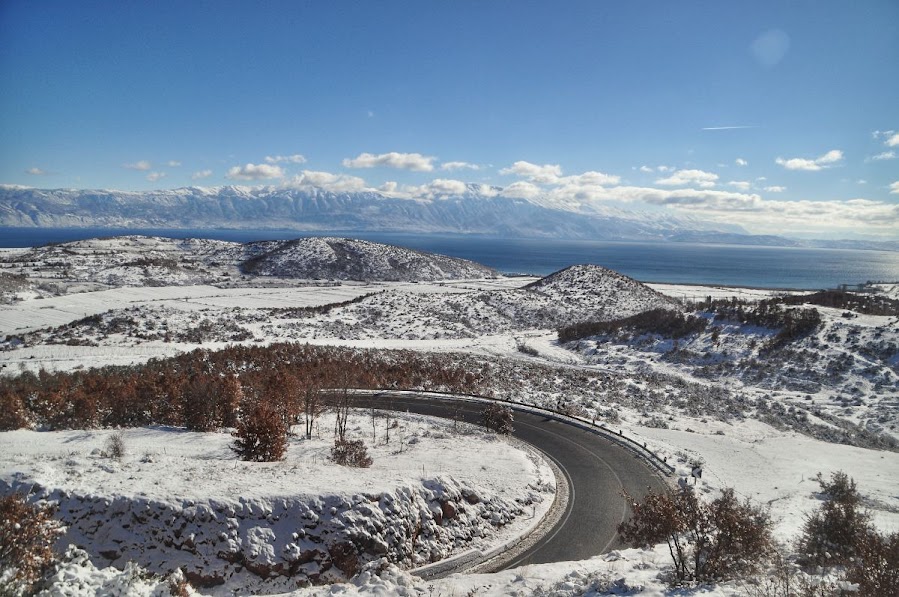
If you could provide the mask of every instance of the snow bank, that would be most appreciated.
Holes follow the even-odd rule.
[[[391,430],[391,444],[381,443],[388,422],[380,416],[373,420],[379,443],[370,449],[375,462],[371,469],[347,469],[326,460],[331,438],[293,439],[286,460],[276,463],[248,463],[235,460],[228,447],[231,437],[223,433],[193,433],[170,429],[135,429],[122,432],[128,453],[120,462],[101,455],[101,447],[112,432],[7,432],[0,435],[0,484],[59,503],[59,516],[69,527],[59,546],[74,544],[85,550],[95,565],[123,568],[133,561],[154,574],[168,574],[180,567],[193,584],[222,591],[287,590],[303,585],[339,581],[354,575],[367,561],[383,558],[406,569],[419,566],[471,549],[485,550],[524,531],[550,507],[554,490],[553,472],[542,460],[475,428],[403,414]],[[357,415],[349,428],[355,437],[372,437],[372,418]],[[320,426],[329,431],[333,422],[325,418]]]

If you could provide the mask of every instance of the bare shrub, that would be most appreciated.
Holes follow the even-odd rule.
[[[369,468],[373,462],[372,458],[368,455],[367,448],[362,440],[344,440],[336,439],[331,451],[331,456],[335,463],[342,465],[359,468]]]
[[[841,471],[832,473],[830,480],[824,480],[819,473],[817,478],[824,501],[818,510],[807,517],[798,544],[803,564],[808,567],[844,567],[844,579],[857,586],[856,594],[862,597],[888,595],[899,595],[899,533],[884,535],[878,534],[870,521],[870,515],[861,508],[861,497],[853,479]]]
[[[28,420],[26,407],[19,395],[17,395],[11,387],[5,386],[0,387],[0,431],[8,431],[28,426]]]
[[[625,542],[641,547],[666,542],[674,565],[675,581],[716,581],[736,578],[752,572],[771,554],[772,546],[769,518],[765,512],[748,502],[739,502],[732,489],[725,489],[720,497],[709,503],[700,502],[691,487],[683,487],[678,490],[661,493],[650,492],[641,502],[633,502],[632,518],[617,528]]]
[[[517,350],[522,353],[530,356],[535,357],[539,356],[538,350],[524,343],[517,343]]]
[[[108,437],[104,445],[103,454],[105,457],[117,460],[121,460],[126,455],[126,447],[124,437],[121,432],[116,432]]]
[[[193,594],[192,588],[186,578],[184,572],[180,569],[178,569],[169,576],[167,580],[169,594],[175,597],[189,597]]]
[[[63,531],[62,525],[53,518],[53,511],[51,507],[43,504],[30,505],[22,495],[14,493],[0,498],[0,594],[29,594],[36,590],[38,584],[51,570],[56,560],[53,546],[57,538]]]
[[[483,412],[483,417],[484,425],[488,430],[492,430],[498,433],[507,435],[512,433],[513,429],[513,411],[509,406],[493,403],[486,406]]]
[[[287,428],[279,412],[271,407],[264,403],[257,403],[238,423],[233,434],[236,438],[232,446],[239,458],[246,461],[265,462],[277,461],[283,459],[287,446]]]
[[[858,595],[862,597],[872,596],[899,595],[899,532],[886,536],[873,532],[868,532],[856,546],[857,556],[848,565],[846,571],[846,580],[858,586]]]
[[[819,473],[817,480],[821,488],[821,493],[825,500],[817,511],[807,516],[798,543],[798,549],[802,556],[802,563],[808,566],[826,566],[841,565],[850,561],[857,553],[859,544],[871,532],[869,515],[861,508],[860,497],[855,482],[841,470],[832,474],[829,481],[823,479]]]
[[[635,336],[643,334],[655,334],[676,339],[703,332],[709,323],[705,319],[691,315],[687,315],[668,309],[654,309],[628,317],[611,321],[592,321],[582,322],[558,329],[558,340],[563,343],[598,335],[604,335],[625,332]]]

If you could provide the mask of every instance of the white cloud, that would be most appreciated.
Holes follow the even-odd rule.
[[[502,193],[502,188],[493,186],[486,184],[480,184],[476,186],[476,193],[480,196],[486,198],[490,198],[498,196]]]
[[[622,186],[598,190],[588,199],[597,201],[643,202],[689,212],[705,218],[742,225],[756,233],[768,233],[783,234],[791,228],[800,230],[857,232],[860,225],[873,235],[879,234],[888,237],[894,237],[899,221],[899,205],[862,199],[853,199],[845,201],[808,201],[765,200],[758,195],[715,190],[683,189],[660,189],[648,187],[626,187]],[[899,180],[891,185],[894,193],[899,194]]]
[[[197,180],[204,179],[209,177],[213,174],[212,170],[207,169],[199,171],[193,173],[191,177],[193,180]]]
[[[294,177],[290,184],[291,186],[310,187],[319,188],[324,190],[338,193],[341,192],[351,192],[368,190],[365,181],[361,178],[353,176],[341,174],[334,174],[329,172],[304,170],[300,175]]]
[[[133,163],[129,163],[123,164],[123,168],[130,169],[141,171],[147,171],[151,169],[152,165],[149,161],[145,160],[140,160]]]
[[[170,160],[165,163],[169,167],[179,167],[183,164],[179,161],[175,160]]]
[[[818,171],[828,167],[844,159],[842,151],[834,149],[829,151],[823,155],[815,159],[795,158],[786,159],[779,157],[774,161],[788,170]]]
[[[397,182],[393,181],[388,181],[378,187],[377,190],[388,194],[396,192],[398,186]]]
[[[775,186],[770,186],[764,187],[764,191],[771,193],[779,193],[783,192],[787,190],[787,188],[783,186],[773,185]]]
[[[435,179],[426,184],[418,186],[410,185],[404,186],[400,192],[400,196],[411,199],[432,199],[436,197],[441,197],[465,194],[468,191],[467,186],[464,182],[450,179]]]
[[[265,164],[257,164],[248,163],[243,166],[236,166],[229,168],[225,178],[237,180],[254,180],[284,178],[284,173],[281,167]]]
[[[654,169],[651,167],[645,165],[641,165],[639,169],[641,172],[648,173],[653,173]]]
[[[464,194],[467,190],[466,183],[457,180],[447,179],[435,179],[426,185],[429,192],[433,194],[446,195],[457,195]]]
[[[755,125],[727,125],[723,126],[718,126],[702,127],[701,130],[706,131],[712,131],[735,130],[750,129],[759,128]]]
[[[382,154],[362,153],[355,158],[350,159],[348,158],[342,161],[343,167],[358,168],[363,168],[386,167],[416,171],[425,171],[429,172],[434,170],[433,162],[436,158],[429,156],[424,156],[418,153],[406,153],[391,152]]]
[[[718,175],[700,170],[696,169],[684,169],[675,171],[670,177],[657,180],[656,184],[667,186],[677,186],[694,184],[702,188],[708,188],[713,187],[718,179]]]
[[[897,157],[896,153],[892,150],[888,150],[880,153],[871,157],[870,159],[879,161],[882,160],[891,160]]]
[[[265,161],[270,164],[286,163],[301,164],[307,161],[303,155],[299,154],[295,154],[291,155],[285,156],[280,155],[272,156],[266,156]]]
[[[592,186],[617,185],[620,181],[620,177],[615,175],[611,175],[595,171],[589,171],[578,175],[574,175],[558,178],[554,184],[565,185]]]
[[[538,186],[530,182],[522,181],[517,181],[503,188],[503,189],[501,194],[506,197],[524,199],[534,199],[541,195],[542,191]]]
[[[450,171],[462,169],[479,170],[480,166],[479,165],[462,161],[449,161],[451,162],[446,162],[441,165],[441,170]]]
[[[885,144],[890,147],[894,147],[899,146],[899,133],[893,133],[887,140],[886,138]],[[889,132],[892,133],[892,131]]]
[[[748,165],[748,161],[742,158],[736,158],[735,160],[735,164],[742,167]]]
[[[146,179],[151,182],[155,182],[167,176],[165,172],[158,172],[154,171],[147,174]]]
[[[897,181],[890,184],[890,194],[899,194],[899,181]]]
[[[862,185],[867,184],[868,181],[864,179],[858,179],[856,182],[857,184]]]
[[[46,175],[47,173],[46,171],[40,168],[36,167],[32,167],[28,169],[27,168],[26,173],[30,175],[35,175],[39,176],[42,175]]]
[[[545,164],[541,166],[525,161],[516,161],[510,167],[499,170],[499,174],[503,175],[512,174],[527,179],[532,182],[544,184],[557,182],[562,173],[561,165]]]
[[[746,191],[751,188],[751,184],[747,181],[728,181],[727,185],[731,186],[741,191]]]

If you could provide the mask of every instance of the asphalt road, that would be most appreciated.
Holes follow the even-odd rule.
[[[650,487],[659,490],[665,487],[664,481],[646,465],[625,449],[599,435],[572,425],[526,411],[514,411],[514,436],[537,447],[556,463],[567,478],[570,489],[570,500],[558,524],[533,546],[502,567],[509,568],[532,564],[585,559],[622,546],[616,528],[629,514],[629,507],[622,495],[623,490],[636,497],[642,497]],[[482,404],[405,395],[389,395],[385,393],[374,396],[355,396],[354,403],[358,406],[384,408],[447,418],[456,416],[468,422],[481,424]]]

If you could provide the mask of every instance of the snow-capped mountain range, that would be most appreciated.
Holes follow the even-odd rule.
[[[434,232],[533,237],[618,240],[664,240],[686,233],[743,235],[746,231],[737,226],[709,222],[697,218],[633,212],[609,207],[589,210],[543,204],[484,191],[482,185],[469,185],[465,194],[409,199],[372,191],[334,192],[312,187],[299,188],[280,186],[252,187],[228,186],[209,188],[197,187],[141,192],[107,190],[39,189],[0,184],[0,226],[19,227],[180,228],[196,229],[225,228],[261,229],[274,228],[302,231],[337,231]]]

